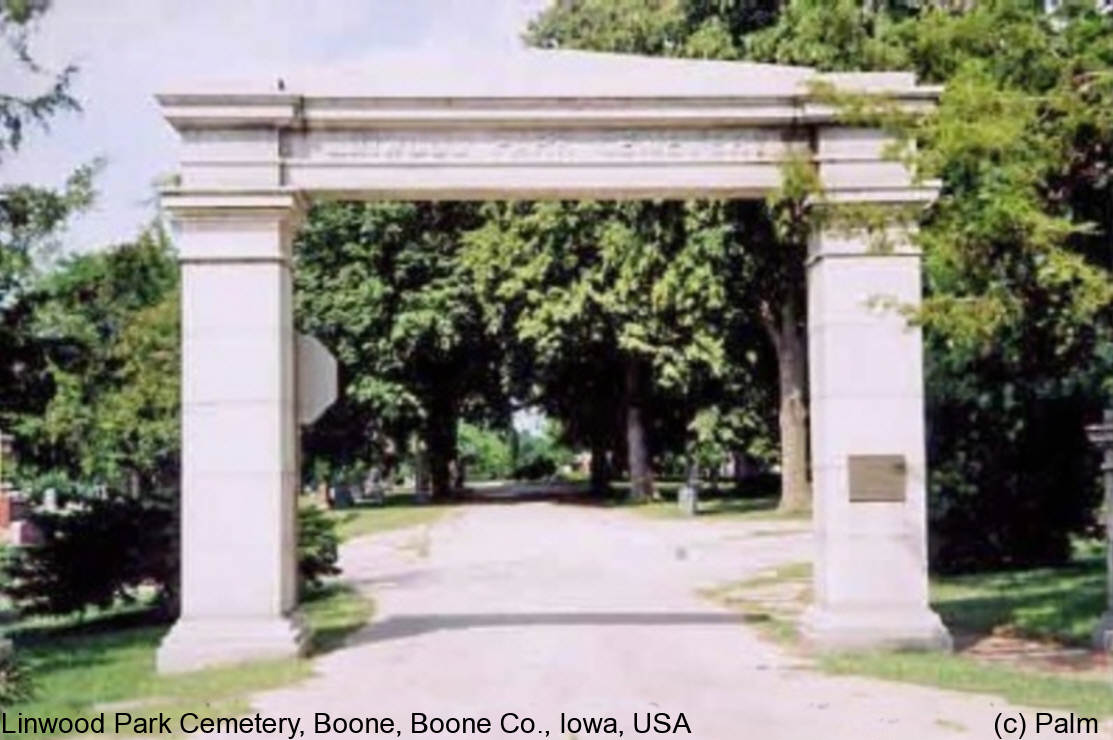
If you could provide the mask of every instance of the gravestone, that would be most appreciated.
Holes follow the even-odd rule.
[[[698,514],[699,496],[699,466],[694,462],[690,462],[689,467],[687,480],[679,490],[677,499],[678,507],[683,514],[690,516],[694,516]]]
[[[363,496],[364,500],[377,504],[382,504],[385,500],[385,487],[383,483],[381,473],[377,467],[373,467],[368,473],[363,482]]]
[[[42,509],[48,512],[56,512],[59,510],[58,497],[57,491],[52,488],[48,488],[43,493]]]
[[[695,516],[698,512],[698,488],[686,482],[679,490],[677,499],[678,507],[683,514],[690,516]]]

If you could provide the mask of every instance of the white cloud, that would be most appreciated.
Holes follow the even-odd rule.
[[[460,53],[495,54],[517,46],[521,29],[546,0],[108,0],[57,0],[33,39],[35,57],[57,69],[72,61],[81,67],[75,90],[84,107],[83,114],[55,119],[48,134],[31,134],[18,156],[2,163],[0,182],[58,183],[79,164],[102,155],[108,163],[97,184],[101,197],[94,211],[76,221],[65,242],[72,249],[88,249],[129,238],[152,217],[153,180],[174,170],[175,135],[162,120],[151,96],[177,80],[227,76],[278,77],[305,66],[344,65],[382,50],[417,50],[430,55]],[[0,90],[21,87],[26,82],[0,70]]]

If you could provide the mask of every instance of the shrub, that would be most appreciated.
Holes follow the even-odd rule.
[[[176,492],[137,498],[119,494],[85,500],[81,508],[62,513],[37,512],[31,520],[44,536],[40,545],[11,549],[1,566],[3,591],[24,615],[65,615],[136,599],[139,586],[154,586],[159,605],[167,618],[175,616],[178,609],[179,560],[179,523]],[[304,589],[318,587],[324,577],[337,573],[337,538],[332,520],[316,508],[304,507],[299,510],[298,571]]]
[[[298,548],[298,560],[299,584],[302,594],[319,589],[323,584],[323,579],[341,572],[336,564],[338,560],[338,537],[333,519],[317,506],[307,505],[299,507]]]
[[[491,429],[460,421],[458,429],[458,454],[466,462],[469,477],[478,480],[492,480],[505,478],[512,473],[512,453],[510,445],[503,434]]]
[[[931,472],[928,507],[930,528],[929,549],[932,569],[939,572],[964,572],[1005,567],[1018,568],[1061,565],[1070,559],[1072,536],[1093,531],[1093,514],[1101,502],[1097,455],[1086,439],[1084,429],[1088,411],[1095,405],[1083,398],[1006,398],[987,389],[975,403],[935,403],[929,444]]]
[[[560,441],[561,432],[557,424],[550,421],[539,434],[524,433],[520,435],[517,462],[512,477],[522,480],[537,480],[554,476],[561,467],[573,461],[574,453]]]
[[[24,663],[14,651],[10,648],[0,651],[0,707],[5,707],[31,699],[34,693],[31,676]]]
[[[13,549],[4,566],[4,590],[23,613],[57,615],[83,611],[90,607],[106,607],[120,600],[132,600],[136,588],[144,584],[157,584],[164,603],[173,605],[177,579],[177,524],[176,507],[170,497],[154,496],[138,498],[111,493],[107,498],[87,498],[80,509],[66,512],[37,512],[31,520],[41,533],[43,544]]]
[[[513,473],[513,477],[518,480],[539,480],[552,477],[557,473],[557,464],[550,458],[536,458],[524,464],[517,467]]]

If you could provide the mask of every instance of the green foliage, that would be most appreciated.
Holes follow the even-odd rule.
[[[678,202],[610,203],[580,202],[543,202],[490,206],[491,217],[480,228],[468,234],[463,259],[477,281],[491,325],[509,325],[518,340],[530,345],[537,366],[554,365],[595,345],[605,345],[598,350],[641,357],[653,366],[657,381],[664,386],[683,384],[699,366],[715,372],[723,367],[722,339],[713,329],[717,312],[723,311],[725,298],[713,271],[722,259],[721,233],[715,225],[707,226]]]
[[[320,590],[323,586],[325,578],[339,574],[340,570],[337,566],[339,538],[335,521],[328,513],[313,505],[303,505],[298,508],[298,533],[297,556],[299,579],[299,587],[303,594]]]
[[[392,462],[408,445],[411,435],[419,434],[432,459],[435,495],[443,495],[449,486],[448,465],[455,453],[457,419],[464,418],[504,423],[508,417],[499,366],[499,346],[484,329],[471,277],[461,270],[457,256],[462,232],[479,225],[476,206],[465,203],[394,203],[362,204],[335,203],[315,206],[296,246],[296,315],[299,326],[328,345],[341,363],[342,398],[305,437],[307,459],[320,454],[342,463],[358,460]]]
[[[530,23],[526,37],[533,45],[546,48],[557,47],[666,56],[731,59],[741,56],[745,34],[768,25],[775,20],[784,0],[573,0],[554,3]]]
[[[16,416],[22,461],[30,467],[64,473],[73,480],[98,482],[118,489],[164,489],[176,485],[179,441],[178,408],[180,351],[176,264],[168,242],[159,230],[151,229],[135,241],[100,252],[68,258],[36,284],[30,330],[43,358],[43,373],[53,391],[43,410]]]
[[[1031,0],[969,3],[958,11],[943,3],[861,3],[856,0],[791,0],[773,21],[740,29],[730,22],[732,2],[693,16],[693,2],[642,3],[642,12],[586,1],[554,4],[531,28],[534,43],[669,55],[689,54],[698,40],[716,57],[814,66],[822,70],[914,70],[923,81],[947,84],[937,115],[918,119],[892,117],[882,102],[842,101],[850,120],[906,129],[901,134],[919,144],[913,163],[922,175],[943,178],[943,195],[922,221],[918,239],[925,252],[925,303],[913,320],[925,326],[931,467],[932,556],[937,567],[956,568],[1060,561],[1067,556],[1069,533],[1089,526],[1096,501],[1093,455],[1080,430],[1106,400],[1113,353],[1110,334],[1113,285],[1110,280],[1113,186],[1110,161],[1113,139],[1113,20],[1094,11],[1092,3],[1072,3],[1053,21]],[[783,291],[803,284],[801,243],[815,216],[807,208],[807,167],[790,167],[784,191],[768,203],[774,242],[790,248],[758,255],[763,236],[752,214],[741,213],[735,229],[750,231],[745,259],[732,261],[740,296],[760,297],[751,316],[766,317],[793,297]]]
[[[792,0],[787,2],[775,25],[756,33],[747,40],[747,57],[766,62],[816,67],[825,70],[850,70],[903,67],[904,59],[899,50],[878,39],[879,26],[884,27],[885,15],[870,12],[860,0]]]
[[[511,396],[539,407],[562,423],[566,442],[588,447],[600,455],[613,450],[617,462],[626,446],[624,419],[630,406],[640,406],[652,448],[661,450],[683,434],[689,420],[672,409],[687,409],[688,397],[700,395],[736,365],[727,362],[732,333],[723,329],[735,309],[727,297],[725,279],[732,275],[729,235],[713,205],[672,202],[608,203],[584,202],[493,204],[485,208],[486,222],[466,235],[462,261],[475,281],[489,331],[504,337],[510,360]]]
[[[0,158],[7,151],[19,149],[27,125],[34,124],[45,127],[50,118],[60,112],[80,110],[80,105],[69,93],[77,67],[69,66],[59,73],[51,75],[33,59],[29,46],[29,32],[35,22],[49,10],[52,0],[0,0],[0,42],[14,59],[4,64],[11,69],[18,69],[27,74],[38,78],[47,77],[46,89],[28,97],[0,92],[0,128],[4,132],[0,137]]]
[[[506,433],[466,422],[460,422],[457,435],[459,456],[466,464],[469,478],[473,480],[490,480],[505,479],[511,475],[513,464],[513,453]]]
[[[31,520],[43,535],[43,544],[12,549],[3,565],[3,592],[24,615],[79,615],[145,597],[143,588],[154,588],[162,610],[169,615],[176,613],[179,576],[179,523],[177,490],[160,493],[148,491],[141,497],[111,493],[104,497],[90,497],[81,501],[78,508],[60,512],[38,511]],[[338,536],[334,519],[316,507],[300,507],[298,517],[297,567],[303,592],[312,594],[321,588],[326,577],[338,574]]]
[[[36,274],[36,268],[56,245],[56,236],[69,217],[89,207],[93,199],[92,181],[99,163],[77,168],[61,190],[18,184],[0,185],[0,425],[10,426],[11,415],[39,411],[52,390],[44,369],[44,348],[33,337],[30,325],[33,309],[28,294]],[[7,70],[16,71],[33,78],[48,76],[47,89],[29,97],[0,90],[0,159],[19,148],[29,124],[44,127],[55,114],[79,108],[69,89],[76,70],[71,67],[56,75],[50,75],[35,62],[29,50],[29,37],[35,21],[49,10],[50,0],[0,0],[0,54],[14,58],[0,63]]]
[[[650,320],[639,320],[638,329],[651,340],[625,344],[653,364],[648,391],[655,412],[653,437],[658,449],[675,449],[690,443],[686,431],[697,410],[717,405],[721,414],[732,415],[741,408],[748,419],[746,445],[761,446],[756,439],[774,440],[775,393],[749,390],[784,379],[783,397],[798,400],[801,411],[784,419],[795,428],[804,423],[802,378],[804,313],[803,262],[807,226],[805,194],[794,191],[806,184],[805,167],[792,168],[786,190],[764,209],[741,203],[666,204],[653,210],[643,204],[624,207],[641,215],[638,224],[657,219],[659,229],[682,221],[686,229],[674,232],[686,246],[669,251],[637,229],[634,236],[677,268],[673,276],[664,275],[652,290],[645,284],[658,278],[642,273],[639,290],[621,299],[651,300]],[[752,32],[773,22],[782,3],[739,0],[686,0],[616,4],[599,0],[553,3],[530,27],[529,40],[536,45],[671,56],[692,56],[731,59],[745,57]],[[806,462],[801,448],[781,465],[796,472],[787,481],[806,481]],[[574,414],[554,412],[563,419],[577,418]],[[787,365],[778,374],[774,369],[779,362]],[[600,427],[598,420],[582,426]]]
[[[524,433],[519,434],[518,453],[515,467],[512,474],[513,478],[521,480],[539,480],[555,476],[560,468],[571,463],[574,456],[572,451],[561,442],[562,433],[559,424],[549,421],[538,434]]]
[[[932,556],[936,568],[966,569],[988,565],[1062,562],[1069,554],[1069,533],[1089,526],[1096,501],[1093,455],[1080,430],[1102,405],[1111,359],[1109,324],[1113,285],[1110,280],[1113,187],[1108,176],[1113,130],[1108,112],[1113,102],[1113,22],[1078,6],[1053,23],[1038,4],[1019,0],[975,4],[961,13],[928,6],[915,13],[866,13],[851,2],[824,3],[796,0],[775,26],[755,36],[749,52],[760,60],[812,64],[824,69],[914,69],[924,81],[947,83],[937,115],[916,122],[910,133],[919,143],[918,170],[943,179],[943,194],[923,223],[918,238],[925,251],[925,304],[915,319],[925,326],[930,437]]]

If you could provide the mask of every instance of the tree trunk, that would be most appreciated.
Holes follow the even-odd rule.
[[[640,503],[650,500],[654,493],[653,475],[650,463],[644,415],[642,385],[642,370],[638,361],[632,358],[627,360],[625,377],[626,383],[626,434],[629,474],[631,483],[629,500]]]
[[[455,414],[449,411],[441,413],[431,413],[426,429],[426,445],[428,453],[429,472],[432,496],[436,500],[442,500],[451,496],[453,489],[453,462],[456,456]]]
[[[467,482],[467,466],[465,460],[458,455],[455,460],[453,480],[453,488],[457,491],[463,491]]]
[[[457,456],[457,430],[458,414],[455,402],[452,398],[434,396],[426,400],[426,409],[427,415],[422,428],[422,434],[427,456],[432,499],[441,500],[451,496],[454,490],[454,462]]]
[[[416,446],[414,461],[414,482],[415,492],[419,501],[427,500],[429,495],[430,487],[429,464],[428,455],[424,442],[419,442]]]
[[[590,478],[591,492],[598,497],[606,494],[609,478],[607,459],[607,444],[602,438],[592,439],[590,469]]]
[[[807,511],[811,505],[811,493],[808,478],[808,417],[806,391],[807,378],[805,337],[798,324],[797,303],[791,296],[782,302],[777,320],[772,320],[771,312],[766,312],[766,327],[772,339],[777,356],[780,394],[779,417],[781,457],[781,498],[779,508],[782,512]]]

